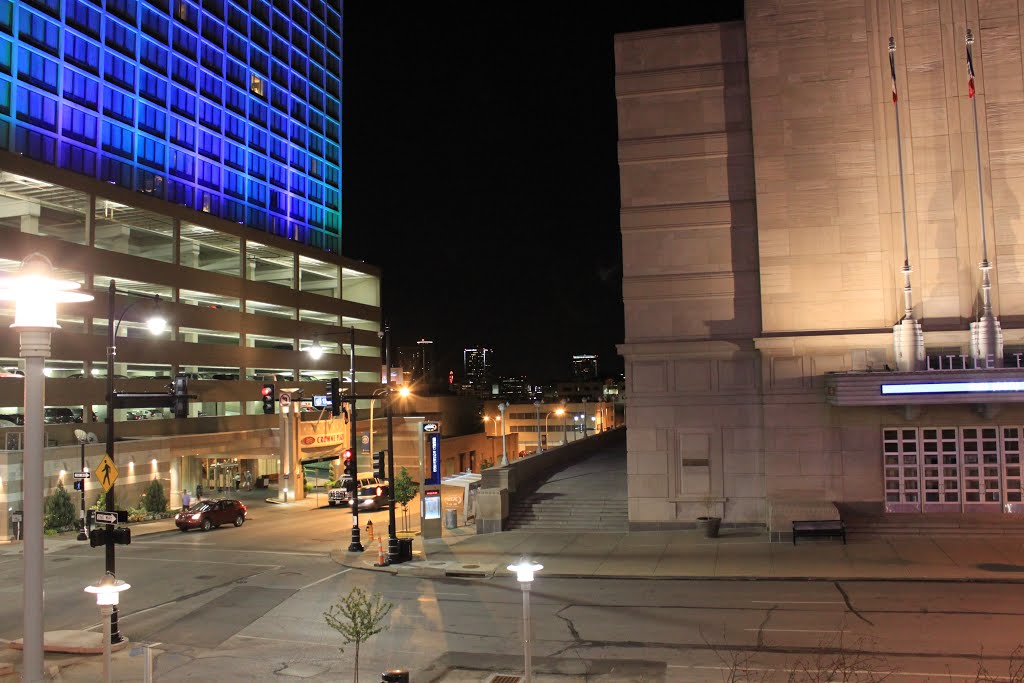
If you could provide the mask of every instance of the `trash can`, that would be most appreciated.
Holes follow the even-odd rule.
[[[409,683],[410,680],[408,671],[404,670],[393,669],[381,673],[381,683]]]
[[[445,509],[445,527],[448,529],[453,529],[457,528],[458,524],[457,509]]]
[[[398,538],[398,563],[411,561],[413,557],[412,548],[412,538]]]

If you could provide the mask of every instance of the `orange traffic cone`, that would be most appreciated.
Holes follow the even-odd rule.
[[[380,536],[377,537],[378,547],[378,563],[374,566],[382,567],[387,566],[384,551],[382,540]]]

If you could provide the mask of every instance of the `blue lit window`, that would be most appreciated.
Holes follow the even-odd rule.
[[[183,54],[193,59],[196,57],[198,46],[198,38],[189,32],[176,25],[174,28],[172,45],[175,51]]]
[[[199,112],[198,119],[200,123],[208,128],[219,132],[221,128],[221,108],[214,104],[200,99],[199,108]]]
[[[102,148],[106,151],[126,158],[131,159],[133,154],[133,134],[131,130],[117,125],[109,121],[102,121]]]
[[[16,97],[16,110],[18,119],[55,132],[57,128],[57,105],[56,101],[42,94],[24,87],[18,87]]]
[[[268,107],[263,103],[251,100],[249,110],[249,120],[262,126],[265,127],[267,122]]]
[[[223,191],[227,194],[243,200],[245,196],[245,180],[244,176],[230,171],[224,171],[224,182]]]
[[[172,78],[177,82],[192,88],[196,86],[197,67],[184,59],[175,55],[172,64]]]
[[[222,82],[220,78],[204,71],[200,73],[200,82],[199,86],[200,94],[213,100],[220,104],[221,96]]]
[[[277,11],[273,12],[272,17],[272,27],[275,33],[286,38],[289,34],[289,27],[288,8],[285,6],[282,13]]]
[[[299,123],[293,121],[290,125],[290,141],[304,148],[306,147],[306,128]]]
[[[69,31],[65,31],[65,60],[95,74],[99,74],[100,51],[99,46]]]
[[[82,148],[67,142],[61,142],[61,158],[60,163],[62,167],[69,169],[73,171],[91,176],[95,176],[96,172],[96,153],[91,150]]]
[[[323,156],[323,147],[324,141],[322,137],[314,133],[309,133],[308,137],[309,151],[316,156]]]
[[[269,153],[271,157],[283,163],[287,161],[287,153],[288,145],[286,141],[271,135],[270,140]]]
[[[198,132],[198,148],[199,154],[220,161],[222,139],[219,135],[213,134],[200,129]]]
[[[133,168],[131,164],[119,160],[105,155],[101,156],[100,175],[101,179],[127,188],[132,188],[132,182]]]
[[[195,95],[176,86],[172,86],[171,99],[171,110],[174,112],[193,119],[195,116],[196,96]]]
[[[340,120],[340,102],[334,98],[328,97],[326,102],[325,113],[328,118],[335,120]]]
[[[325,80],[325,74],[322,68],[318,64],[311,62],[310,64],[308,82],[311,87],[315,87],[322,88]]]
[[[247,126],[244,120],[225,112],[224,119],[224,131],[227,137],[231,138],[240,142],[244,143]]]
[[[267,186],[263,183],[258,182],[250,179],[248,183],[248,190],[247,199],[250,203],[257,204],[262,207],[266,207],[267,197]]]
[[[307,96],[307,82],[304,76],[297,74],[293,74],[291,78],[291,92],[297,97],[305,100]]]
[[[193,203],[194,189],[191,184],[187,184],[172,180],[168,182],[167,193],[167,199],[172,202],[179,205],[191,207]]]
[[[271,114],[270,128],[272,132],[283,137],[288,136],[288,118],[274,110]]]
[[[138,162],[163,171],[166,148],[165,144],[145,136],[140,135],[138,143]]]
[[[228,7],[227,23],[238,32],[243,33],[247,33],[248,29],[248,19],[245,10],[240,9],[231,3]]]
[[[228,81],[244,89],[248,89],[249,83],[248,70],[246,66],[228,58],[226,73]]]
[[[225,92],[225,103],[228,109],[244,116],[246,112],[247,97],[244,93],[229,86]]]
[[[306,165],[306,161],[307,157],[306,153],[303,149],[296,147],[292,147],[290,153],[290,163],[293,168],[304,170]]]
[[[98,107],[99,93],[99,83],[88,77],[69,68],[65,67],[64,90],[64,97],[71,101],[94,109]]]
[[[340,157],[340,150],[338,145],[327,141],[326,148],[326,153],[325,158],[329,161],[335,164],[339,163]]]
[[[289,109],[289,97],[287,91],[272,85],[271,90],[271,102],[272,106],[281,111],[287,113]]]
[[[306,121],[307,108],[302,102],[302,101],[296,98],[293,98],[290,114],[292,118],[305,125]]]
[[[264,180],[267,178],[267,168],[268,162],[266,158],[260,155],[250,151],[248,154],[248,171],[251,176]]]
[[[166,132],[166,115],[163,109],[160,109],[144,103],[139,103],[139,115],[137,125],[138,128],[154,135],[163,136]]]
[[[269,49],[270,40],[269,33],[264,27],[254,23],[250,28],[250,35],[252,42],[264,49],[264,50]]]
[[[117,84],[129,90],[134,90],[135,76],[135,67],[125,60],[112,53],[104,53],[104,78],[109,81]]]
[[[22,127],[16,127],[15,148],[17,152],[28,157],[52,164],[55,163],[56,147],[56,140],[52,137],[33,130]]]
[[[198,164],[197,183],[215,190],[220,190],[220,179],[221,169],[217,164],[208,162],[200,159]]]
[[[0,72],[10,74],[11,72],[13,60],[13,42],[4,38],[0,37]]]
[[[291,181],[290,188],[293,193],[304,196],[306,191],[306,178],[304,174],[295,172],[291,172],[290,177]]]
[[[325,206],[329,209],[340,210],[340,193],[338,190],[328,186],[325,190]]]
[[[290,198],[290,208],[289,215],[290,217],[299,221],[304,221],[306,213],[305,209],[306,207],[306,202],[299,197],[294,196]]]
[[[106,29],[105,44],[129,56],[134,58],[135,54],[135,31],[118,22],[108,18],[106,22]]]
[[[270,9],[269,4],[263,0],[252,0],[251,4],[250,4],[252,16],[262,22],[266,25],[270,25]]]
[[[205,10],[211,13],[222,20],[224,16],[224,7],[223,0],[202,0],[202,5]]]
[[[309,110],[309,127],[314,130],[321,132],[324,132],[324,118],[322,114],[312,108]]]
[[[262,152],[266,152],[268,143],[268,134],[264,131],[254,126],[249,125],[249,146],[254,149]]]
[[[9,33],[11,33],[13,24],[13,4],[12,0],[0,0],[0,28]]]
[[[169,21],[163,16],[145,6],[143,9],[141,27],[144,32],[153,37],[158,39],[163,43],[167,43],[169,32]]]
[[[30,4],[43,11],[57,18],[60,18],[60,4],[59,0],[25,0],[27,4]]]
[[[233,56],[244,61],[247,57],[247,39],[243,36],[237,34],[232,31],[228,31],[227,44],[227,51]]]
[[[285,195],[281,192],[276,190],[270,190],[269,195],[269,206],[270,210],[276,213],[286,213]],[[274,220],[273,216],[270,220]]]
[[[249,63],[252,68],[264,74],[269,74],[269,57],[263,52],[251,44],[249,55]]]
[[[311,156],[309,159],[308,173],[314,178],[323,180],[323,174],[324,162],[321,160]]]
[[[335,166],[325,165],[325,185],[329,187],[337,187],[339,183],[339,169]]]
[[[139,89],[139,94],[143,97],[155,103],[162,105],[166,105],[167,95],[167,84],[166,80],[145,70],[140,70]]]
[[[178,177],[190,180],[194,180],[195,159],[192,155],[173,149],[170,156],[169,173]]]
[[[194,151],[196,142],[196,127],[191,123],[176,118],[172,118],[172,124],[170,132],[170,141],[175,144],[186,148]]]
[[[134,99],[117,89],[105,85],[103,95],[103,113],[130,124],[134,122]]]
[[[266,231],[267,227],[267,214],[263,209],[249,208],[247,211],[246,225],[255,229]]]
[[[202,24],[202,34],[203,38],[219,47],[223,45],[223,34],[224,30],[221,23],[205,15]]]
[[[332,140],[340,140],[340,125],[338,121],[328,120],[326,123],[326,138]]]
[[[238,223],[244,222],[246,207],[242,202],[230,200],[225,200],[223,212],[223,217],[230,221]]]
[[[293,23],[291,31],[291,37],[290,41],[293,47],[304,53],[307,52],[307,43],[308,37],[305,31],[305,28],[299,25],[293,18]],[[293,58],[297,53],[295,49],[292,50]],[[305,67],[304,62],[300,66],[304,71]]]
[[[272,42],[272,55],[283,62],[287,62],[289,57],[289,48],[287,42],[276,36],[274,36]]]
[[[223,71],[223,55],[219,50],[211,46],[204,44],[201,49],[201,57],[200,62],[204,68],[216,72],[219,77]]]
[[[60,31],[58,25],[22,7],[19,17],[19,37],[26,42],[49,52],[55,55],[59,54],[57,50],[59,35]]]
[[[0,80],[0,114],[10,115],[11,111],[11,95],[12,85],[10,81]],[[0,135],[8,132],[10,123],[6,121],[0,121]],[[0,140],[7,139],[0,136]]]
[[[31,83],[56,94],[58,90],[58,76],[59,68],[57,62],[23,47],[19,51],[19,65],[18,76],[20,80]]]
[[[323,228],[323,216],[324,212],[322,208],[311,204],[307,206],[308,214],[308,223],[312,226]]]
[[[269,181],[273,184],[283,189],[287,188],[288,171],[286,167],[278,164],[271,163],[269,167],[270,172],[269,177]]]
[[[229,166],[241,171],[245,171],[245,161],[246,153],[244,148],[238,145],[233,144],[229,142],[225,142],[224,147],[224,163]]]
[[[324,63],[325,53],[323,46],[315,40],[310,42],[309,49],[309,53],[311,66],[318,64]]]
[[[308,197],[310,201],[319,204],[323,204],[323,186],[321,183],[314,181],[309,181],[308,190]]]
[[[67,24],[80,30],[84,33],[98,39],[100,37],[101,19],[101,12],[85,0],[66,0],[66,20]]]
[[[150,39],[144,38],[141,42],[139,56],[141,63],[165,75],[167,74],[168,50]]]
[[[134,24],[136,21],[137,5],[136,0],[106,0],[106,7],[107,11],[121,18]]]
[[[281,62],[274,58],[271,62],[271,77],[274,82],[283,88],[287,88],[289,81],[289,69],[286,63]]]
[[[163,197],[164,179],[161,175],[157,175],[149,171],[139,168],[136,174],[136,181],[135,190],[158,197]],[[158,170],[162,171],[164,169],[160,168]]]
[[[97,127],[98,121],[97,117],[69,105],[62,105],[62,135],[79,141],[95,145],[97,137]]]

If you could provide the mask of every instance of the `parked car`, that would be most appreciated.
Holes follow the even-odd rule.
[[[82,416],[72,411],[72,409],[64,407],[48,407],[44,409],[44,424],[60,424],[79,423],[83,422]]]
[[[183,532],[196,528],[200,528],[204,531],[219,527],[224,524],[232,524],[236,527],[240,527],[246,521],[247,508],[241,501],[233,499],[216,499],[201,501],[175,515],[176,526]]]
[[[15,425],[20,426],[24,426],[24,416],[20,414],[0,414],[0,419],[11,422]]]
[[[389,482],[375,477],[363,477],[358,480],[359,488],[359,510],[374,509],[380,509],[389,499]],[[348,477],[343,477],[338,487],[328,491],[328,500],[329,506],[347,505],[351,507],[351,494],[345,485],[348,481]]]
[[[24,372],[17,368],[10,367],[6,368],[0,368],[0,378],[24,378]]]

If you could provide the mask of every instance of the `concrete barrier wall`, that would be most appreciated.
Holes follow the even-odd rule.
[[[477,533],[487,533],[506,529],[509,512],[519,498],[526,496],[546,480],[551,474],[593,454],[619,443],[625,448],[626,429],[620,427],[513,461],[506,466],[493,467],[482,471],[481,494],[485,490],[506,491],[502,496],[503,505],[487,506],[488,510],[478,509]],[[500,514],[500,521],[495,517]]]

